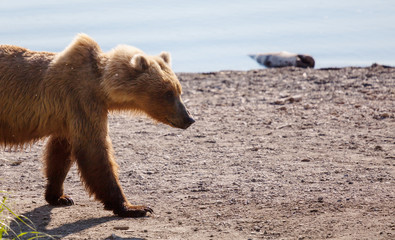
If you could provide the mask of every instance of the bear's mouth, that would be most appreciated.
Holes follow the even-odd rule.
[[[178,128],[174,123],[167,118],[166,117],[166,121],[173,127]]]
[[[177,124],[171,121],[167,118],[166,119],[167,123],[171,126],[176,128],[180,128],[185,130],[186,129],[195,122],[195,120],[189,117],[187,118],[189,119],[184,120],[184,122],[180,124],[179,123]]]

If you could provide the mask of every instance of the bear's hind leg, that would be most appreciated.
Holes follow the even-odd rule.
[[[63,183],[70,168],[73,162],[71,158],[71,146],[67,140],[62,138],[51,137],[48,141],[45,152],[45,174],[47,178],[47,183],[45,195],[45,198],[48,203],[52,205],[66,205],[66,206],[74,204],[73,200],[68,196],[63,194]]]

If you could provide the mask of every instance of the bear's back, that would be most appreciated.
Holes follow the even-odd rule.
[[[37,106],[39,102],[39,90],[47,69],[55,55],[54,53],[42,52],[36,52],[20,47],[8,45],[0,45],[0,146],[8,143],[12,145],[18,143],[41,137],[40,134],[33,133],[37,123],[31,124],[33,119],[37,119],[39,112]]]
[[[34,80],[34,78],[42,78],[51,61],[52,61],[56,53],[44,52],[37,52],[31,51],[25,48],[15,46],[7,45],[0,45],[0,81],[3,85],[7,82],[17,81],[21,83],[27,83],[26,80]]]

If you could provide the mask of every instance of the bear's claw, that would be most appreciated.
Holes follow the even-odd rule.
[[[74,202],[72,198],[68,196],[64,195],[65,196],[61,196],[58,200],[58,205],[69,206],[74,205]]]
[[[135,218],[144,217],[148,214],[147,213],[153,214],[154,212],[152,208],[144,206],[128,205],[123,208],[119,210],[114,210],[114,213],[121,217],[128,217]]]
[[[145,207],[145,211],[151,213],[149,214],[153,214],[154,213],[153,209],[149,207]]]
[[[58,198],[51,198],[47,197],[46,199],[49,204],[55,206],[69,206],[74,205],[74,202],[72,198],[66,195],[63,195]]]

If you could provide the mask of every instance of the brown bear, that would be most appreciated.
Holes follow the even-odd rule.
[[[141,217],[153,212],[149,207],[130,204],[122,191],[117,174],[118,167],[114,160],[113,151],[108,132],[108,112],[114,110],[126,110],[145,113],[155,120],[177,128],[187,129],[194,121],[181,100],[182,87],[170,66],[170,55],[164,51],[158,56],[148,56],[137,48],[121,45],[107,53],[102,52],[98,44],[86,34],[79,34],[65,50],[59,53],[37,52],[16,46],[0,45],[0,145],[14,147],[22,147],[26,144],[49,136],[44,155],[47,184],[45,194],[46,201],[52,205],[74,205],[73,199],[63,193],[63,182],[72,164],[76,162],[83,182],[89,193],[104,204],[105,209],[111,210],[116,214],[123,217]]]

